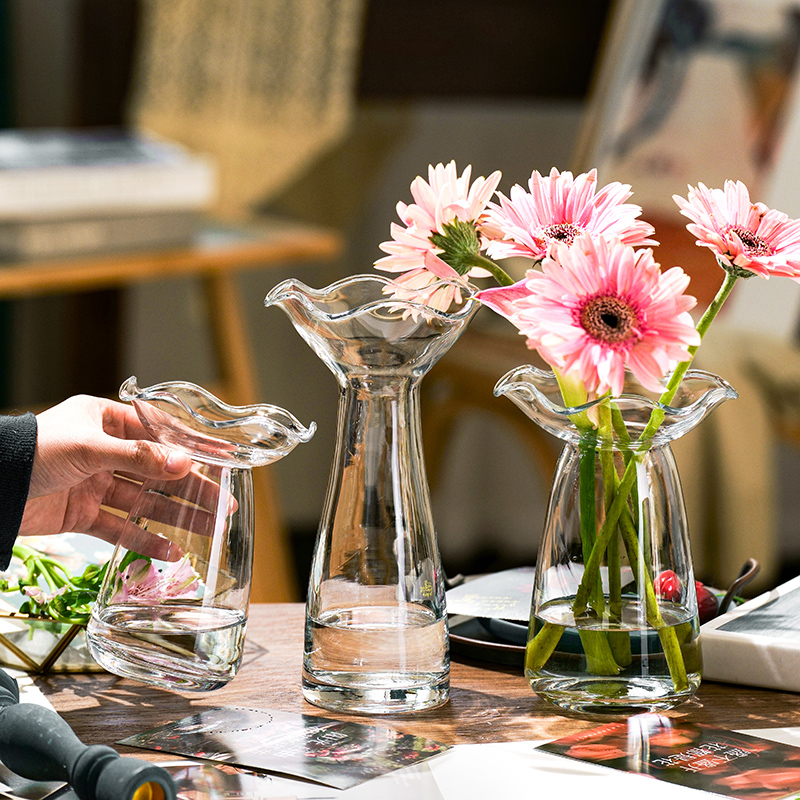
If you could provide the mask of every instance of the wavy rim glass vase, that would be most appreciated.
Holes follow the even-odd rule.
[[[576,408],[564,408],[555,374],[527,365],[508,372],[495,386],[495,394],[508,396],[532,420],[565,442],[553,479],[543,535],[538,550],[524,673],[534,692],[555,705],[575,711],[625,713],[669,709],[691,698],[700,684],[702,667],[696,592],[683,494],[670,442],[694,429],[718,404],[737,396],[732,387],[716,375],[698,370],[688,370],[671,406],[662,405],[628,375],[622,397],[598,399]]]
[[[157,441],[190,454],[194,465],[187,476],[176,481],[152,480],[131,484],[129,491],[137,492],[119,540],[127,543],[115,547],[86,631],[91,654],[107,671],[159,687],[201,692],[222,687],[236,675],[242,660],[251,583],[254,522],[252,468],[278,460],[314,435],[314,423],[306,428],[285,410],[271,405],[230,406],[200,387],[189,382],[171,382],[140,389],[134,376],[120,388],[120,398],[133,404],[145,429]]]
[[[449,639],[445,603],[445,588],[422,453],[419,388],[423,376],[461,335],[479,306],[471,291],[463,290],[456,310],[448,313],[388,296],[394,283],[379,275],[356,275],[317,291],[290,279],[269,292],[264,304],[282,308],[304,340],[336,376],[340,388],[336,445],[312,563],[307,599],[302,683],[305,700],[327,709],[362,714],[383,714],[422,710],[442,705],[449,697]]]

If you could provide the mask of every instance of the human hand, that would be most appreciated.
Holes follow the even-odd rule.
[[[86,533],[107,541],[124,544],[125,518],[139,494],[142,481],[147,478],[172,481],[188,476],[192,463],[188,455],[152,441],[131,406],[91,396],[75,396],[37,416],[38,433],[28,499],[19,533],[44,535],[70,531]],[[149,555],[160,557],[158,540],[154,540]]]

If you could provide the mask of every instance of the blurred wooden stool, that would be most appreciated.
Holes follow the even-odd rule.
[[[513,430],[532,456],[535,465],[549,483],[553,475],[560,447],[558,441],[544,431],[506,398],[493,396],[493,389],[498,380],[508,371],[520,365],[529,364],[546,367],[536,353],[527,349],[523,338],[513,331],[508,334],[486,331],[474,326],[465,332],[456,344],[431,371],[422,385],[422,432],[427,471],[431,488],[435,488],[443,472],[448,445],[461,415],[470,412],[479,411],[494,415]]]

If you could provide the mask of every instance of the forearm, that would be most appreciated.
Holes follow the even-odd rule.
[[[8,566],[21,521],[27,499],[36,445],[37,429],[36,417],[30,412],[19,416],[0,416],[0,570],[5,570]]]

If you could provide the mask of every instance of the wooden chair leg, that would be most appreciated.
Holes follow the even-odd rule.
[[[513,429],[532,457],[537,469],[549,480],[555,470],[558,449],[552,437],[529,420],[505,398],[495,398],[492,394],[495,378],[494,374],[486,374],[455,364],[442,363],[436,376],[430,376],[422,394],[423,444],[430,486],[433,490],[437,485],[443,471],[447,445],[452,435],[458,416],[464,412],[480,410],[502,420]]]
[[[203,279],[215,347],[222,381],[231,403],[250,404],[258,402],[255,364],[245,323],[235,275],[226,272]],[[251,602],[288,602],[298,599],[296,583],[288,537],[284,527],[271,467],[267,466],[254,469],[255,531],[254,565]]]

